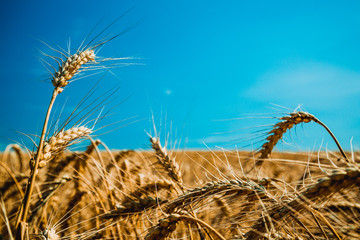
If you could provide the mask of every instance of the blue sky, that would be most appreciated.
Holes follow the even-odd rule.
[[[118,98],[111,103],[115,105],[124,100],[107,119],[100,123],[97,127],[133,117],[136,122],[101,136],[102,140],[113,149],[140,149],[149,147],[146,132],[152,131],[152,112],[158,129],[163,135],[170,133],[169,141],[175,142],[181,140],[180,148],[202,148],[220,146],[231,148],[249,145],[256,148],[256,142],[251,140],[251,132],[259,129],[249,127],[275,123],[276,119],[253,118],[249,119],[235,119],[251,116],[279,116],[279,112],[290,112],[299,105],[316,116],[330,127],[345,148],[350,149],[351,137],[355,149],[359,147],[360,119],[360,54],[359,1],[349,1],[342,4],[338,1],[148,1],[87,1],[3,1],[0,12],[2,35],[0,39],[2,48],[0,102],[2,109],[0,119],[0,147],[2,151],[13,140],[26,142],[25,137],[15,132],[39,134],[52,88],[52,84],[42,81],[49,77],[45,69],[38,60],[41,55],[39,50],[54,54],[36,39],[66,47],[69,37],[75,48],[102,18],[98,31],[132,7],[130,12],[110,28],[108,34],[115,34],[131,26],[136,25],[132,30],[110,42],[99,51],[98,55],[105,57],[129,57],[140,58],[131,61],[140,64],[111,70],[114,74],[106,74],[100,85],[99,94],[119,85]],[[313,124],[307,124],[294,131],[291,150],[316,150],[321,147],[336,148],[325,132]],[[80,79],[68,86],[58,100],[58,110],[66,102],[64,113],[69,112],[102,75]],[[123,126],[119,123],[111,126],[108,130]],[[224,122],[220,119],[233,119]],[[268,115],[256,115],[264,112]],[[214,133],[229,132],[225,134]]]

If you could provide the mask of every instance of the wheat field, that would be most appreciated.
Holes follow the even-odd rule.
[[[118,36],[105,38],[98,37],[78,47],[74,54],[47,45],[54,54],[47,56],[53,90],[41,133],[33,138],[34,147],[12,144],[0,155],[1,221],[0,229],[1,239],[36,239],[47,240],[70,239],[286,239],[360,239],[359,216],[360,212],[359,197],[360,171],[358,167],[359,153],[344,151],[335,136],[326,125],[310,113],[295,111],[276,119],[264,138],[261,146],[255,151],[220,150],[192,151],[168,149],[166,141],[155,134],[149,136],[150,151],[137,151],[131,150],[111,151],[96,134],[98,123],[106,114],[99,117],[97,113],[106,102],[108,95],[98,98],[99,102],[92,102],[88,111],[75,111],[61,124],[55,126],[50,124],[54,102],[82,73],[101,69],[103,64],[110,68],[125,64],[121,61],[131,58],[98,58],[98,49]],[[274,148],[287,132],[298,125],[305,124],[313,121],[328,132],[339,148],[334,152],[320,152],[312,154],[305,152],[273,152]],[[86,150],[73,150],[76,144],[86,144]]]

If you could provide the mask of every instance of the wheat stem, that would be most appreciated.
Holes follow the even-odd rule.
[[[320,125],[325,128],[325,129],[330,135],[333,139],[339,149],[340,152],[346,161],[346,162],[350,163],[350,162],[348,158],[345,153],[340,144],[335,136],[327,126],[318,119],[316,117],[316,121],[314,121]]]
[[[322,226],[319,221],[315,215],[312,210],[314,209],[310,208],[309,207],[309,211],[314,219],[316,223],[321,231],[321,232],[325,238],[327,240],[329,240]]]
[[[313,211],[320,216],[320,217],[325,223],[329,228],[334,235],[338,240],[342,240],[341,238],[333,227],[321,213],[314,209],[310,209]]]
[[[25,225],[23,224],[18,225],[21,222],[26,222],[27,214],[29,210],[30,202],[31,197],[35,183],[35,180],[40,159],[41,154],[43,149],[45,136],[46,135],[47,127],[51,111],[54,103],[57,96],[61,91],[61,88],[57,87],[56,87],[53,92],[46,115],[39,144],[37,151],[34,167],[31,172],[31,174],[27,187],[22,205],[20,209],[18,218],[16,224],[16,228],[22,228],[20,227]],[[16,235],[16,240],[21,239],[21,236]],[[20,229],[17,230],[21,233]]]

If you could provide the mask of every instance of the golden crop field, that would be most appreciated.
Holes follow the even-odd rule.
[[[153,141],[154,152],[121,151],[113,152],[101,151],[103,142],[95,139],[85,152],[60,153],[41,169],[36,177],[36,185],[31,198],[27,221],[25,238],[34,239],[327,239],[355,239],[359,237],[358,228],[359,206],[357,202],[359,192],[358,187],[359,171],[356,166],[350,167],[342,161],[337,162],[337,157],[324,154],[309,157],[307,153],[274,153],[270,159],[266,159],[260,170],[252,171],[255,159],[250,152],[190,151],[168,153],[166,149],[161,147],[158,141]],[[16,223],[29,176],[28,164],[30,159],[17,145],[11,145],[2,156],[1,181],[3,223],[0,234],[10,240],[9,228],[15,236]]]
[[[99,63],[115,61],[110,67],[117,67],[119,59],[97,57],[97,50],[113,38],[105,38],[80,46],[74,54],[59,49],[47,57],[54,61],[51,76],[53,90],[41,134],[33,136],[35,147],[31,150],[17,144],[9,145],[0,157],[0,217],[0,239],[35,239],[48,240],[71,239],[274,239],[360,239],[359,216],[360,212],[359,197],[360,171],[358,166],[359,154],[355,152],[345,152],[327,126],[310,113],[298,111],[279,117],[265,137],[259,150],[252,152],[230,150],[218,151],[192,151],[167,149],[165,142],[156,135],[148,137],[152,151],[112,151],[95,134],[98,118],[96,114],[106,102],[108,95],[102,96],[90,105],[77,109],[61,124],[50,126],[53,105],[59,95],[68,88],[79,73],[100,68]],[[306,152],[286,153],[273,152],[274,148],[287,132],[298,125],[311,122],[317,124],[328,132],[339,148],[336,152],[321,152],[310,154]],[[85,151],[72,151],[74,144],[88,142]],[[95,90],[88,94],[97,94]]]

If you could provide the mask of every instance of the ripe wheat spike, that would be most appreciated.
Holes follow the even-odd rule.
[[[44,143],[43,151],[41,153],[39,165],[39,169],[45,167],[47,163],[53,159],[56,155],[63,151],[73,142],[80,139],[81,138],[90,134],[91,134],[92,130],[86,127],[82,126],[78,127],[74,127],[67,130],[58,132],[56,135],[52,136],[49,140]],[[34,166],[33,160],[34,158],[31,161],[31,166]]]
[[[264,161],[264,159],[268,158],[272,151],[275,146],[278,142],[288,130],[301,123],[308,123],[312,121],[320,125],[325,128],[325,129],[331,136],[337,145],[342,155],[347,162],[349,161],[345,153],[334,135],[327,126],[318,119],[313,115],[309,113],[301,111],[297,111],[299,112],[290,113],[290,115],[281,117],[279,122],[275,124],[270,132],[268,132],[268,136],[264,144],[263,144],[258,152],[259,156],[256,162],[256,166],[261,166]]]
[[[55,88],[62,88],[66,86],[69,82],[72,77],[76,74],[79,73],[80,68],[85,64],[90,61],[95,61],[95,55],[94,50],[84,50],[84,51],[68,56],[65,61],[63,61],[61,67],[60,65],[58,71],[55,72],[52,78],[52,83]]]

